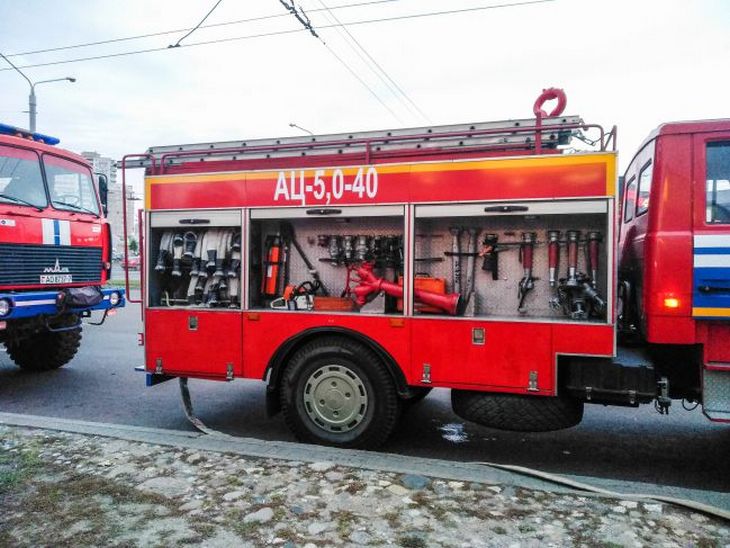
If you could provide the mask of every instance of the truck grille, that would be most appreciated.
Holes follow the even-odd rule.
[[[32,245],[0,244],[0,286],[27,285],[34,285],[41,284],[49,286],[56,286],[70,283],[87,282],[100,283],[102,264],[102,249],[95,247]]]

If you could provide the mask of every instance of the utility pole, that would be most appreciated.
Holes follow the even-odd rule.
[[[18,72],[28,83],[30,87],[29,100],[29,130],[34,133],[36,130],[37,108],[37,101],[35,93],[35,86],[45,83],[63,81],[76,82],[76,78],[70,77],[66,77],[33,82],[16,66],[4,55],[0,52],[0,56]]]

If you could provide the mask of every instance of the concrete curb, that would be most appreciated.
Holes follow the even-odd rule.
[[[266,441],[249,438],[236,438],[224,435],[209,435],[193,432],[101,423],[22,414],[0,413],[0,424],[60,431],[80,434],[100,436],[161,445],[253,457],[305,462],[329,462],[342,466],[388,472],[417,474],[446,480],[475,482],[487,484],[503,484],[539,490],[564,493],[575,491],[543,481],[508,472],[497,470],[481,465],[426,458],[348,449],[341,449],[298,443],[275,441]]]
[[[11,426],[35,428],[106,437],[173,447],[233,454],[250,457],[265,458],[304,462],[330,462],[337,465],[387,472],[416,474],[446,480],[474,482],[493,485],[499,484],[557,493],[578,493],[587,497],[605,496],[567,488],[547,481],[478,464],[348,449],[339,449],[308,444],[234,437],[226,435],[210,435],[197,432],[162,429],[10,413],[0,413],[0,424]],[[564,475],[565,478],[620,492],[684,498],[730,510],[730,494],[726,493],[610,479]]]

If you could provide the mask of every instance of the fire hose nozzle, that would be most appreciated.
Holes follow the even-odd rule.
[[[352,291],[355,296],[355,302],[360,306],[366,305],[368,296],[379,293],[381,291],[392,297],[403,298],[403,287],[375,276],[373,272],[371,263],[365,263],[354,271],[359,279],[359,284]],[[463,313],[464,303],[460,294],[454,293],[444,295],[416,289],[414,293],[415,299],[420,302],[434,307],[451,315],[457,315]]]
[[[557,284],[557,272],[559,267],[560,243],[561,232],[557,230],[551,230],[547,232],[548,244],[549,266],[549,285],[554,288]]]

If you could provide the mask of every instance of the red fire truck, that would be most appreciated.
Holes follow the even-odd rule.
[[[108,222],[105,218],[107,188],[105,178],[100,178],[100,193],[95,187],[90,166],[81,156],[55,147],[59,139],[0,123],[0,337],[14,363],[24,370],[39,371],[60,368],[74,357],[80,344],[83,318],[89,318],[93,310],[103,310],[102,324],[112,309],[124,306],[124,289],[100,287],[108,280],[111,269],[111,236]]]
[[[625,177],[624,203],[618,220],[615,132],[562,113],[566,95],[553,88],[539,96],[531,119],[360,133],[154,147],[123,159],[122,167],[146,167],[143,305],[145,358],[149,385],[174,377],[225,380],[248,378],[266,381],[269,412],[282,411],[289,426],[300,440],[350,447],[375,447],[391,435],[403,407],[423,398],[433,387],[451,388],[453,409],[462,418],[491,427],[533,432],[571,427],[581,420],[585,402],[633,406],[653,401],[664,412],[675,397],[699,402],[711,420],[730,420],[730,323],[730,276],[728,222],[730,122],[666,125],[641,148]],[[658,355],[656,361],[617,345],[618,327]],[[553,99],[559,103],[548,115],[542,106]]]

